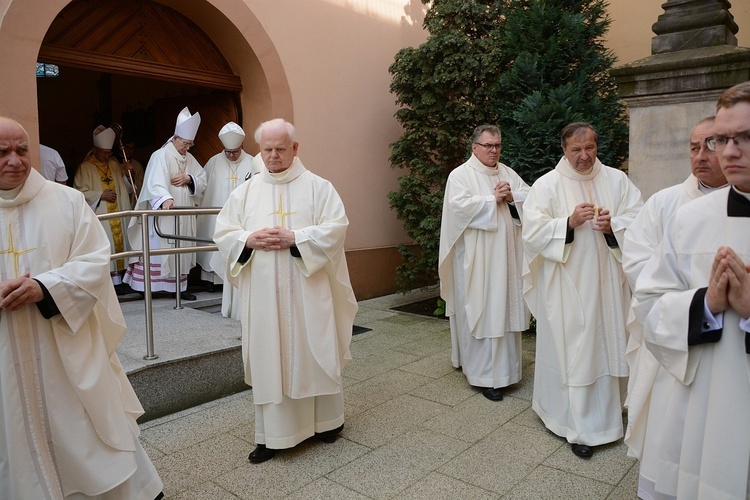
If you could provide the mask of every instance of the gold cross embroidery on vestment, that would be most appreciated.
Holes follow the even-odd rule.
[[[0,254],[5,255],[12,255],[13,259],[15,275],[13,277],[17,278],[20,274],[19,267],[19,257],[24,254],[33,251],[37,248],[31,248],[23,250],[16,250],[14,243],[12,230],[10,223],[8,226],[8,234],[9,244],[8,248],[4,250],[0,250]]]
[[[281,222],[280,226],[285,228],[285,217],[293,214],[297,212],[285,212],[284,213],[283,208],[282,196],[280,192],[279,197],[279,207],[277,211],[273,212],[272,212],[268,215],[280,215],[281,217]]]

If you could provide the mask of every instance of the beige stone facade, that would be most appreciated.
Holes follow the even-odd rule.
[[[211,39],[243,84],[239,94],[242,122],[249,136],[260,121],[281,116],[293,122],[299,130],[300,156],[309,168],[333,182],[344,200],[351,223],[347,240],[347,252],[355,291],[360,299],[392,292],[398,256],[394,246],[409,240],[388,204],[387,193],[395,188],[399,172],[389,168],[389,145],[400,136],[400,126],[393,117],[397,108],[390,93],[388,68],[399,48],[419,45],[427,36],[421,28],[425,10],[419,0],[166,0],[159,2],[187,17]],[[60,134],[58,148],[88,147],[93,111],[100,101],[89,77],[81,76],[78,90],[58,85],[67,90],[41,89],[34,70],[46,34],[59,13],[69,4],[69,0],[0,0],[0,54],[4,77],[0,81],[0,113],[18,120],[27,128],[34,143],[43,135]],[[653,0],[610,0],[610,11],[613,21],[607,41],[622,64],[650,55],[651,26],[662,12],[661,2]],[[136,104],[118,101],[117,85],[126,86],[131,94],[139,84],[153,92],[162,83],[140,80],[131,86],[121,75],[113,76],[112,121]],[[737,36],[741,46],[750,46],[750,2],[736,2],[731,11],[741,29]],[[181,90],[177,87],[163,92],[178,102]],[[257,147],[248,139],[245,148],[254,153]],[[79,70],[71,68],[68,74],[76,74]]]

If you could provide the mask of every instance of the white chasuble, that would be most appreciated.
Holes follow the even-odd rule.
[[[296,157],[293,166],[280,174],[271,174],[265,169],[233,191],[217,219],[214,238],[227,263],[227,278],[240,289],[243,350],[246,382],[252,386],[256,405],[281,404],[284,397],[299,399],[340,393],[342,389],[342,370],[350,357],[349,346],[357,305],[350,283],[344,252],[344,241],[348,221],[340,198],[330,183],[307,170]],[[277,251],[253,251],[246,263],[238,262],[248,236],[254,231],[279,225],[293,231],[300,257],[293,257],[289,249]]]
[[[750,262],[750,217],[727,217],[728,196],[731,188],[726,188],[688,203],[679,209],[654,258],[649,260],[638,278],[635,291],[638,318],[643,324],[646,346],[664,369],[676,379],[674,390],[664,394],[663,424],[657,442],[646,445],[657,447],[656,467],[652,479],[657,492],[686,499],[728,499],[747,498],[750,472],[750,434],[747,430],[747,417],[750,413],[750,355],[746,351],[746,332],[740,328],[740,316],[730,308],[723,315],[723,331],[719,342],[687,346],[687,338],[691,303],[697,291],[708,286],[713,261],[719,246],[730,246],[746,264]]]
[[[571,441],[592,446],[613,441],[622,437],[621,403],[619,399],[620,378],[629,375],[625,358],[626,320],[630,302],[630,288],[620,263],[621,253],[617,246],[609,247],[602,232],[592,230],[591,220],[574,229],[573,243],[566,244],[567,220],[578,204],[588,202],[610,211],[612,231],[617,242],[622,243],[624,233],[642,206],[640,193],[621,171],[604,166],[597,159],[589,175],[576,172],[563,157],[555,168],[534,182],[524,205],[522,233],[524,244],[524,297],[537,322],[537,344],[533,406],[548,428]]]
[[[252,156],[242,151],[237,161],[230,161],[223,152],[216,155],[209,159],[205,166],[206,180],[206,187],[199,205],[206,208],[217,207],[223,207],[231,192],[242,183],[250,179],[253,174]],[[197,236],[203,239],[212,240],[215,229],[216,216],[208,215],[198,216],[197,225]],[[198,252],[197,261],[204,272],[211,273],[216,273],[223,277],[225,265],[223,261],[214,268],[211,262],[214,252]],[[208,280],[208,277],[202,278]]]
[[[656,404],[652,405],[652,389],[657,393],[669,392],[673,388],[675,380],[665,371],[657,376],[659,364],[651,353],[645,348],[642,329],[634,314],[636,302],[633,296],[627,324],[628,338],[626,350],[626,358],[629,367],[628,394],[625,404],[628,416],[624,440],[628,448],[628,454],[641,460],[639,473],[643,476],[654,479],[650,472],[652,459],[644,454],[644,445],[647,440],[647,434],[654,436],[659,434],[663,420],[661,413],[662,404],[657,397]],[[649,198],[636,218],[626,231],[622,251],[622,265],[630,284],[633,289],[638,276],[648,261],[655,253],[669,224],[680,207],[689,201],[703,196],[698,179],[691,174],[683,183],[661,190]]]
[[[109,243],[104,231],[80,192],[45,180],[33,169],[17,195],[0,199],[0,280],[28,274],[44,284],[61,313],[45,320],[34,303],[13,311],[2,310],[0,316],[0,498],[78,498],[82,495],[127,499],[153,499],[162,489],[161,481],[139,442],[136,418],[144,413],[114,351],[126,328],[109,275]]]
[[[473,154],[468,161],[451,172],[446,187],[442,216],[439,265],[441,296],[446,302],[446,314],[451,321],[452,360],[454,367],[461,367],[470,384],[479,387],[504,387],[517,382],[521,379],[520,333],[528,328],[529,314],[522,296],[521,266],[523,257],[521,240],[520,219],[514,219],[507,203],[497,204],[492,191],[499,181],[510,183],[516,213],[522,213],[522,205],[529,188],[513,170],[501,163],[492,168],[483,165]]]
[[[87,202],[97,215],[121,211],[132,210],[131,193],[132,189],[125,180],[125,171],[115,158],[110,158],[106,164],[99,161],[93,156],[89,156],[79,167],[74,177],[74,187],[83,193]],[[101,222],[110,241],[111,248],[113,253],[130,250],[126,232],[128,218],[115,218]],[[126,267],[124,259],[110,261],[110,272],[123,271]],[[108,202],[100,199],[103,191],[109,189],[115,191],[117,197],[114,202]]]
[[[172,199],[177,207],[195,207],[206,186],[206,176],[204,170],[191,154],[180,155],[171,141],[153,153],[147,166],[143,187],[135,208],[139,210],[158,209],[165,200]],[[170,279],[172,288],[168,291],[174,291],[175,272],[174,267],[174,255],[151,257],[151,273],[156,275],[152,281],[158,287],[152,287],[152,291],[159,290],[158,284],[161,279]],[[142,249],[141,219],[137,217],[132,217],[128,227],[128,237],[133,249]],[[196,236],[196,216],[180,216],[179,221],[180,236]],[[151,223],[149,229],[151,248],[173,248],[174,245],[157,235]],[[180,273],[186,275],[196,263],[195,253],[181,254],[180,263]],[[164,234],[175,234],[175,217],[171,216],[159,217],[159,227]],[[143,289],[143,263],[137,262],[138,274],[129,276],[134,289],[139,290]],[[171,184],[171,179],[180,174],[190,175],[193,181],[194,191],[187,185],[177,187]],[[181,241],[180,247],[193,246],[190,242]]]

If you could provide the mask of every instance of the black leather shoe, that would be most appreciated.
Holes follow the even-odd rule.
[[[483,388],[482,391],[483,396],[488,399],[494,401],[499,401],[503,400],[503,396],[501,388]]]
[[[316,437],[318,437],[322,442],[330,444],[335,442],[339,433],[343,430],[344,426],[343,423],[340,427],[327,431],[320,433],[316,433]]]
[[[190,301],[194,301],[198,298],[193,294],[187,291],[182,291],[180,294],[182,300]]]
[[[261,463],[267,461],[275,457],[276,450],[267,448],[264,444],[258,444],[256,448],[249,454],[248,459],[251,463]]]
[[[572,451],[575,455],[581,458],[586,459],[593,457],[593,450],[591,446],[573,443],[571,445]]]

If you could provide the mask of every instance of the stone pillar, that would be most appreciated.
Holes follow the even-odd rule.
[[[661,6],[664,11],[652,28],[656,35],[652,40],[652,56],[613,69],[612,73],[617,82],[620,94],[628,106],[630,113],[629,173],[632,180],[642,191],[645,199],[658,190],[681,182],[690,172],[689,150],[688,145],[690,131],[700,119],[714,114],[716,99],[725,89],[737,83],[750,80],[750,48],[737,47],[736,34],[738,27],[729,11],[731,4],[725,0],[669,0]]]

